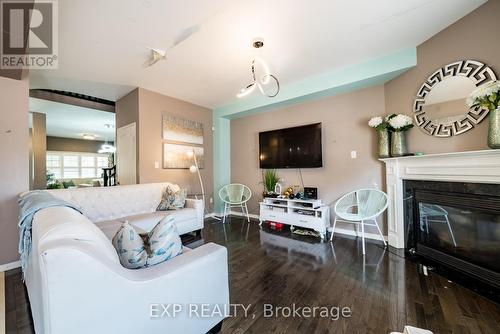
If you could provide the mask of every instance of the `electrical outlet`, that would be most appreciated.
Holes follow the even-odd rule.
[[[214,198],[210,197],[209,202],[210,203],[212,204],[213,203],[213,199]]]
[[[352,152],[351,150],[351,159],[356,159],[357,157],[357,151],[353,150]]]

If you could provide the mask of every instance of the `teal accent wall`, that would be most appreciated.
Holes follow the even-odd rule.
[[[219,214],[223,209],[218,193],[222,186],[230,183],[230,119],[217,116],[216,112],[213,113],[214,138],[213,142],[214,156],[214,167],[213,171],[214,175],[214,201],[215,199],[214,211]]]
[[[224,106],[218,107],[213,110],[214,137],[214,184],[215,212],[221,213],[223,207],[218,195],[219,188],[231,182],[230,168],[230,134],[230,120],[248,116],[263,112],[269,112],[277,108],[350,92],[376,85],[382,84],[400,75],[417,64],[416,48],[410,48],[359,64],[313,76],[298,82],[283,86],[278,96],[274,98],[268,98],[256,92],[252,95]]]

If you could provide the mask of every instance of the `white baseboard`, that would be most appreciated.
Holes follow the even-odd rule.
[[[246,217],[246,215],[239,211],[230,211],[229,210],[228,215],[232,215],[242,217]],[[217,217],[219,218],[223,217],[223,213],[218,213],[212,212],[214,213],[207,214],[206,213],[205,218],[213,217]],[[259,219],[259,215],[255,214],[249,214],[249,216],[250,218]]]
[[[357,236],[356,231],[347,229],[339,228],[335,227],[335,234],[340,234],[352,236]],[[365,232],[365,239],[369,239],[382,241],[382,237],[378,234],[374,233],[369,233]],[[384,237],[385,241],[387,241],[389,237],[385,236]],[[327,230],[331,232],[331,228],[327,228],[329,229]],[[361,236],[361,231],[359,234],[360,238]]]
[[[4,272],[9,270],[21,267],[21,263],[20,261],[17,261],[9,263],[1,265],[0,266],[0,272]]]
[[[247,215],[239,211],[230,211],[229,214],[232,215],[243,217],[247,217],[245,216]],[[255,214],[249,214],[248,216],[251,218],[257,219],[257,220],[259,219],[259,215]]]

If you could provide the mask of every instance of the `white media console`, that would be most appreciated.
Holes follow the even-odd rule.
[[[330,225],[330,218],[329,207],[323,204],[321,200],[306,200],[294,199],[272,198],[264,198],[263,202],[260,203],[260,225],[265,221],[272,221],[290,225],[292,230],[295,226],[300,227],[313,229],[319,233],[322,239],[326,238],[327,229]]]

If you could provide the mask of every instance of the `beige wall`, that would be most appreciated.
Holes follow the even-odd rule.
[[[326,203],[332,203],[343,194],[357,188],[382,186],[383,166],[376,158],[376,132],[366,125],[371,116],[384,114],[384,87],[381,85],[370,88],[313,102],[309,102],[231,121],[231,181],[246,184],[252,189],[253,197],[249,204],[249,210],[253,213],[258,213],[258,203],[262,198],[263,189],[261,172],[258,161],[258,132],[318,122],[322,122],[323,168],[302,169],[305,186],[318,187],[319,197]],[[280,169],[277,174],[284,179],[287,186],[301,184],[297,170]],[[352,150],[357,151],[358,159],[351,159]]]
[[[385,84],[386,108],[388,113],[404,113],[411,115],[415,96],[422,83],[436,70],[444,65],[458,60],[471,59],[483,62],[493,68],[500,77],[500,46],[498,33],[500,32],[500,20],[498,16],[500,12],[500,0],[490,0],[484,5],[434,36],[422,44],[417,49],[417,59],[418,65],[414,68]],[[447,138],[439,138],[428,135],[416,128],[410,131],[408,138],[409,151],[422,151],[426,153],[435,153],[487,149],[487,118],[478,127],[459,136]]]
[[[29,85],[27,79],[20,81],[0,77],[0,113],[2,117],[0,124],[0,154],[3,162],[0,166],[0,178],[1,182],[0,193],[0,265],[19,260],[19,255],[17,251],[18,243],[18,209],[17,200],[20,193],[28,190],[29,184],[29,164],[28,160],[29,154],[28,105]]]
[[[204,182],[205,192],[207,194],[206,203],[208,209],[211,210],[211,205],[209,200],[213,193],[213,168],[212,121],[212,114],[211,110],[206,108],[150,91],[141,88],[139,91],[139,112],[140,116],[139,127],[139,166],[140,182],[144,183],[164,181],[169,181],[177,183],[188,189],[188,193],[201,193],[198,178],[196,174],[191,174],[187,169],[156,169],[154,164],[156,160],[162,164],[162,114],[166,113],[186,119],[198,121],[202,121],[204,128],[204,148],[205,164],[204,169],[200,170]]]
[[[74,152],[97,153],[101,146],[104,142],[102,141],[86,140],[70,138],[55,137],[47,136],[47,151],[55,151]]]
[[[176,183],[188,189],[189,194],[201,193],[197,174],[192,174],[186,169],[161,169],[163,155],[162,148],[162,114],[166,113],[183,118],[202,122],[204,126],[204,142],[205,168],[200,171],[204,182],[207,209],[211,210],[212,205],[209,200],[213,193],[213,160],[212,127],[212,111],[206,108],[144,89],[138,88],[116,102],[116,114],[117,128],[133,122],[137,122],[138,162],[138,182],[142,183],[159,182],[167,181]],[[155,168],[156,161],[160,164],[160,168]]]

